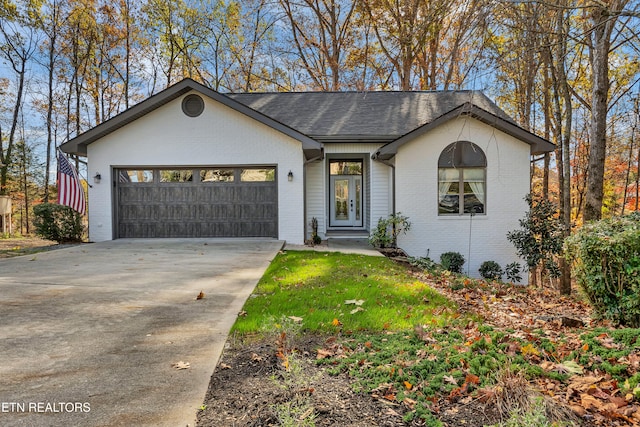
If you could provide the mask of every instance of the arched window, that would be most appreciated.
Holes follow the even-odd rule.
[[[438,211],[439,215],[456,214],[472,214],[485,213],[486,194],[486,156],[480,147],[468,141],[458,141],[447,146],[442,152],[438,161]]]

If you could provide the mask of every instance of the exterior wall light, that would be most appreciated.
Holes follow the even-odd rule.
[[[101,180],[101,175],[100,173],[96,173],[94,177],[94,182],[95,184],[99,184]]]
[[[293,181],[293,172],[290,170],[288,174],[288,180],[289,182]]]

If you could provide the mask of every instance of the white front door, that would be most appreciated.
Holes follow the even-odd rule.
[[[363,227],[362,199],[362,175],[332,175],[330,178],[331,195],[330,199],[330,226]]]

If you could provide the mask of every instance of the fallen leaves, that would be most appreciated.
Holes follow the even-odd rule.
[[[347,300],[345,301],[345,305],[353,305],[357,306],[356,308],[350,311],[350,314],[355,314],[359,312],[365,311],[365,309],[361,307],[364,304],[365,300],[360,300],[350,299],[352,300]]]
[[[183,370],[188,369],[190,368],[190,364],[189,362],[179,361],[180,362],[173,363],[171,366],[174,368],[178,370]]]

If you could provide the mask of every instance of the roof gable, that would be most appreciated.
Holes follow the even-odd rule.
[[[60,146],[63,152],[79,155],[86,156],[88,145],[140,118],[162,106],[173,101],[190,92],[195,91],[201,94],[279,131],[301,142],[306,158],[309,159],[320,156],[322,152],[322,144],[296,130],[220,93],[206,87],[190,79],[186,79],[154,95],[114,117],[81,134]]]
[[[540,137],[518,126],[510,120],[503,118],[483,109],[472,103],[466,102],[426,124],[385,145],[371,157],[377,160],[385,161],[394,157],[400,147],[406,143],[427,132],[449,121],[462,116],[470,116],[511,136],[530,145],[530,150],[531,154],[539,154],[555,150],[555,145]]]

